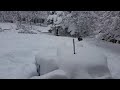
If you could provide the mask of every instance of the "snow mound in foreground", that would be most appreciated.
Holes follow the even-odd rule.
[[[72,79],[96,79],[96,78],[100,79],[98,78],[102,79],[102,78],[104,79],[111,78],[111,76],[107,63],[107,57],[103,54],[94,48],[90,48],[91,47],[87,48],[80,48],[79,54],[77,51],[77,54],[68,53],[66,52],[70,52],[69,50],[65,52],[61,50],[60,52],[59,50],[59,68],[65,72],[66,72],[67,76]]]
[[[36,64],[38,70],[39,70],[40,74],[41,75],[43,75],[52,71],[58,69],[57,60],[56,53],[57,55],[56,50],[54,52],[54,49],[45,49],[48,51],[44,51],[39,53],[35,56]],[[40,71],[39,69],[39,65],[40,67]]]
[[[33,76],[37,75],[36,68],[37,67],[33,64],[21,64],[23,65],[19,64],[15,65],[14,64],[10,65],[8,63],[8,66],[4,67],[4,65],[2,66],[1,64],[0,69],[1,72],[0,73],[3,75],[0,75],[0,78],[3,79],[28,79],[32,77]]]
[[[68,78],[65,73],[64,71],[60,70],[55,70],[51,72],[41,76],[35,76],[30,79],[68,79]]]
[[[36,66],[33,64],[27,64],[23,65],[24,66],[20,65],[23,66],[17,69],[16,70],[14,73],[16,72],[16,75],[13,77],[17,79],[17,78],[22,79],[28,79],[32,77],[33,76],[37,75]],[[15,77],[16,76],[18,77]]]

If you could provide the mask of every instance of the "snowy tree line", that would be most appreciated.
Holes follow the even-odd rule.
[[[47,17],[47,12],[45,11],[0,11],[0,21],[3,22],[12,22],[21,21],[23,23],[28,23],[32,22],[34,23],[43,22],[39,20],[44,19]]]
[[[120,43],[120,11],[72,11],[71,16],[72,16],[71,19],[73,19],[68,21],[72,23],[68,26],[72,28],[70,31],[75,30],[74,33],[75,35],[75,33],[83,37],[90,36],[95,36],[100,39],[108,41],[115,43]]]
[[[120,11],[63,11],[64,13],[62,24],[62,29],[60,30],[60,34],[64,36],[76,36],[74,37],[80,36],[84,37],[91,36],[104,40],[109,41],[115,43],[120,43]],[[0,22],[5,22],[18,23],[18,25],[22,23],[31,24],[36,24],[41,23],[46,24],[46,20],[49,15],[49,11],[0,11]]]

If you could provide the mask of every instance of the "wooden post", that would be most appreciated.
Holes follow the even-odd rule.
[[[39,77],[40,75],[40,66],[39,64],[38,71]]]
[[[40,75],[40,65],[37,65],[37,71],[39,77]]]
[[[76,54],[75,51],[75,42],[73,38],[73,48],[74,54]]]

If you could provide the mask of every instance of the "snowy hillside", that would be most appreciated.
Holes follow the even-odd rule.
[[[79,79],[87,78],[89,79],[94,78],[92,79],[101,78],[111,78],[111,74],[113,79],[114,78],[120,78],[120,66],[119,68],[120,62],[120,46],[117,44],[108,43],[101,41],[95,40],[91,38],[86,38],[82,40],[84,41],[78,42],[76,38],[75,40],[76,46],[76,55],[73,54],[73,49],[72,42],[73,38],[69,37],[63,37],[59,36],[59,37],[42,33],[34,34],[21,34],[16,32],[19,32],[15,30],[15,26],[16,25],[12,24],[12,29],[10,24],[5,24],[1,25],[0,23],[0,26],[9,27],[11,28],[7,32],[0,32],[0,78],[3,79],[31,79],[29,78],[36,79],[54,79],[58,78],[64,79],[68,78],[69,79],[75,78],[76,79],[81,78]],[[43,76],[38,76],[36,64],[36,58],[35,60],[36,55],[39,57],[38,60],[50,60],[54,60],[58,63],[54,63],[58,66],[55,71],[51,69],[53,71],[48,71],[47,67],[43,68],[42,71],[45,72]],[[44,30],[47,28],[45,27],[38,27],[40,28],[34,30],[39,30]],[[44,61],[42,62],[43,64],[47,64]],[[48,63],[49,66],[51,64],[49,63]],[[99,67],[95,66],[98,65]],[[105,68],[101,67],[104,66]],[[39,63],[38,63],[38,64],[42,65]]]

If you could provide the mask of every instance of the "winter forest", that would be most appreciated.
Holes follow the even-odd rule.
[[[119,68],[120,62],[120,11],[0,11],[0,79],[120,79],[120,66]]]

